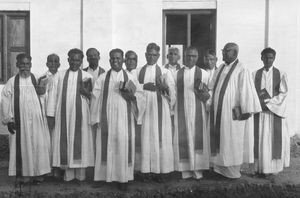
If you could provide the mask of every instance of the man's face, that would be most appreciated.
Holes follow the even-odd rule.
[[[83,59],[81,55],[79,54],[71,54],[69,58],[68,57],[69,66],[70,70],[75,71],[77,71],[80,67],[82,63]]]
[[[272,66],[275,59],[275,57],[273,53],[265,53],[261,58],[262,62],[263,60],[264,66],[265,67],[270,68]]]
[[[98,66],[98,63],[100,59],[99,53],[94,49],[92,49],[88,51],[87,56],[87,61],[88,61],[90,65],[97,66]]]
[[[169,52],[167,56],[167,58],[169,62],[169,64],[173,65],[177,64],[177,63],[180,58],[180,56],[178,50],[172,49],[170,50],[169,51]]]
[[[159,52],[153,49],[151,49],[145,53],[146,60],[148,65],[152,65],[156,64],[160,55]]]
[[[122,54],[119,52],[114,52],[110,57],[110,64],[112,69],[118,72],[119,71],[122,69],[123,62],[124,62]]]
[[[186,63],[185,63],[187,67],[191,68],[192,67],[195,65],[196,65],[198,58],[198,51],[194,50],[187,50],[185,55]]]
[[[49,70],[52,74],[55,74],[57,71],[60,65],[60,62],[58,57],[56,56],[51,56],[47,59],[47,63],[46,64]]]
[[[206,54],[204,57],[204,64],[207,68],[211,70],[215,68],[216,67],[217,57],[210,54]]]
[[[132,54],[130,54],[126,57],[125,64],[128,71],[130,71],[136,68],[137,66],[137,59],[136,55],[131,53]]]
[[[237,53],[234,48],[235,47],[231,46],[225,45],[224,49],[222,50],[223,60],[225,63],[229,64],[234,61],[237,57]]]
[[[17,61],[16,65],[19,69],[19,74],[24,77],[28,77],[30,75],[31,63],[30,59],[26,58],[23,58],[19,61]]]

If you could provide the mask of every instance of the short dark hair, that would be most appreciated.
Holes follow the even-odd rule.
[[[192,46],[188,46],[185,51],[185,53],[188,51],[192,51],[193,50],[198,52],[199,53],[198,49],[196,47]]]
[[[86,52],[86,56],[88,56],[88,52],[92,50],[95,50],[98,54],[100,57],[100,52],[95,48],[89,48]]]
[[[69,50],[68,55],[68,57],[70,57],[74,54],[78,54],[81,55],[82,60],[84,58],[84,54],[83,54],[82,50],[81,50],[77,48],[72,48],[74,49]]]
[[[26,58],[30,60],[31,62],[32,58],[29,54],[23,53],[21,53],[17,55],[16,58],[17,62],[19,62],[23,59]]]
[[[122,57],[124,56],[124,52],[120,49],[118,48],[114,48],[116,49],[112,49],[109,53],[110,58],[111,57],[113,53],[120,53]]]
[[[128,50],[125,54],[125,58],[128,58],[129,55],[132,54],[136,56],[136,59],[138,57],[136,53],[134,51],[130,50]]]
[[[261,56],[266,55],[264,54],[270,53],[274,55],[275,57],[276,55],[276,51],[273,49],[269,47],[268,47],[264,49],[263,49],[261,53]]]
[[[53,53],[51,55],[50,53],[47,57],[47,61],[53,56],[57,57],[58,59],[59,60],[60,60],[59,56],[57,54]]]
[[[216,52],[212,49],[206,49],[205,53],[203,54],[205,55],[209,55],[216,56]]]
[[[160,52],[160,47],[155,43],[150,43],[147,45],[146,52],[149,52],[150,50],[154,50],[158,52]]]

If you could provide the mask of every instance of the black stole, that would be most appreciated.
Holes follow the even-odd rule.
[[[178,130],[179,152],[179,158],[182,159],[187,159],[189,158],[189,154],[188,147],[189,147],[187,135],[187,130],[185,120],[184,97],[184,68],[182,68],[178,71],[177,76],[177,96],[178,126]],[[195,114],[195,140],[194,145],[195,151],[200,149],[200,152],[203,152],[203,124],[202,109],[201,100],[197,98],[196,94],[194,94],[195,96],[196,109]],[[198,82],[198,81],[202,82],[202,73],[201,69],[195,66],[194,81],[194,83]]]
[[[274,120],[273,123],[273,130],[274,130],[272,142],[272,159],[281,159],[282,149],[282,118],[277,115],[273,113]],[[257,160],[259,156],[259,119],[260,113],[256,113],[254,116],[254,156]],[[273,67],[273,97],[278,95],[279,94],[280,82],[280,72],[277,68]],[[261,89],[262,74],[264,69],[265,68],[260,68],[257,72],[255,76],[255,86],[257,93],[259,93]]]
[[[60,161],[61,165],[68,165],[68,142],[67,131],[68,129],[67,125],[66,110],[67,94],[68,82],[69,74],[70,70],[68,69],[65,74],[65,75],[63,79],[62,98],[61,107],[61,123],[60,144]],[[74,160],[80,160],[81,158],[82,142],[82,104],[80,91],[80,84],[82,80],[82,72],[79,68],[78,72],[76,90],[75,106],[76,110],[75,127],[74,137],[73,150],[73,156]]]
[[[111,70],[109,70],[106,75],[104,83],[103,97],[101,113],[101,120],[100,124],[101,128],[101,161],[103,162],[107,162],[107,155],[108,131],[107,110],[107,104],[109,84],[111,74]],[[127,105],[127,111],[128,131],[128,164],[132,163],[132,132],[131,111],[131,101],[126,101]],[[124,79],[124,83],[128,81],[128,76],[126,72],[122,69]]]
[[[14,82],[14,115],[16,130],[16,134],[15,132],[16,138],[16,176],[18,177],[22,176],[22,163],[21,144],[21,129],[20,110],[20,77],[18,73],[15,77]],[[30,74],[32,83],[36,90],[37,84],[37,82],[35,76],[32,74]],[[42,114],[42,110],[40,107],[41,112]]]
[[[160,91],[158,91],[156,92],[157,96],[158,114],[158,119],[159,139],[160,146],[161,148],[162,136],[162,97]],[[147,65],[146,65],[144,66],[143,66],[140,72],[138,77],[139,83],[144,84],[144,80],[147,67]],[[156,65],[156,70],[155,79],[159,78],[162,75],[160,67]]]
[[[213,155],[217,155],[215,154],[219,153],[220,147],[220,128],[221,122],[222,108],[224,95],[229,81],[232,74],[238,63],[237,59],[232,65],[224,80],[220,90],[217,108],[216,117],[216,119],[214,115],[214,100],[216,88],[218,84],[221,74],[226,66],[224,64],[223,66],[220,70],[217,76],[216,81],[214,85],[213,92],[211,109],[210,114],[210,133],[211,153]]]

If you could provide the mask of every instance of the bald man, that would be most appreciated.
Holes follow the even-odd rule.
[[[246,120],[254,113],[260,112],[261,110],[260,102],[257,95],[250,71],[237,59],[239,48],[237,44],[233,43],[227,43],[222,50],[223,59],[224,63],[219,67],[215,73],[212,82],[213,86],[213,96],[211,101],[210,116],[210,133],[211,155],[211,162],[215,172],[220,174],[228,178],[238,178],[241,176],[240,171],[241,164],[245,162],[253,162],[253,141],[253,135],[248,135],[250,125],[247,124]]]

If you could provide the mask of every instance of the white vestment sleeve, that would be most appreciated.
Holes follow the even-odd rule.
[[[14,86],[13,88],[14,78],[11,78],[4,87],[1,94],[1,109],[2,123],[5,124],[9,123],[10,122],[14,122],[13,98]]]
[[[170,71],[166,69],[166,83],[168,86],[169,90],[170,104],[169,102],[170,106],[170,109],[173,109],[174,106],[176,101],[176,95],[175,86],[175,82],[171,72]]]
[[[261,108],[260,102],[255,88],[252,76],[249,70],[245,68],[243,68],[243,70],[239,75],[239,79],[238,83],[240,92],[239,91],[240,97],[239,95],[240,100],[240,104],[242,112],[243,113],[256,113],[262,111]]]
[[[47,99],[46,110],[46,115],[52,117],[54,117],[56,112],[56,108],[58,93],[58,88],[59,74],[57,74],[49,83],[48,100]]]
[[[100,123],[101,110],[103,95],[103,84],[107,73],[103,74],[105,75],[100,75],[100,76],[95,82],[94,87],[92,92],[91,105],[90,109],[91,115],[91,119],[90,124],[93,125],[99,123]]]
[[[283,73],[283,74],[281,77],[279,90],[279,94],[278,95],[273,97],[268,101],[266,105],[270,111],[277,115],[281,117],[286,117],[286,98],[288,91],[287,81],[287,77],[286,73]]]

